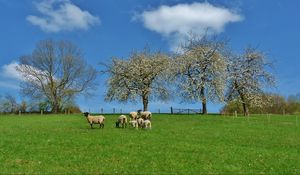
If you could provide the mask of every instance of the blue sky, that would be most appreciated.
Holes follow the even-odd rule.
[[[257,47],[266,52],[268,57],[275,62],[277,85],[272,91],[286,96],[300,92],[300,80],[298,72],[300,64],[299,54],[300,32],[300,0],[250,0],[246,1],[238,0],[208,0],[204,1],[174,0],[56,0],[38,0],[34,1],[28,0],[0,0],[0,19],[1,23],[0,36],[0,95],[8,93],[19,96],[19,84],[21,80],[12,68],[16,64],[20,56],[31,53],[38,41],[45,39],[68,40],[74,43],[81,48],[88,63],[94,65],[96,69],[100,69],[97,63],[107,61],[114,56],[126,58],[133,49],[141,49],[148,45],[154,50],[159,49],[166,52],[172,53],[180,41],[183,41],[188,30],[201,34],[205,27],[223,37],[229,38],[232,49],[238,52],[248,45]],[[140,103],[130,104],[107,103],[103,101],[105,90],[105,83],[103,78],[99,77],[97,81],[99,85],[94,97],[87,99],[81,97],[76,101],[83,111],[89,110],[96,113],[103,107],[106,111],[110,111],[114,108],[121,109],[125,112],[142,108]],[[199,108],[200,104],[180,104],[177,100],[167,102],[150,102],[150,111],[167,111],[169,106]],[[218,112],[222,104],[209,104],[208,108],[209,112]]]

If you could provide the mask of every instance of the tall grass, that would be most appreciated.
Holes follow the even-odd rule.
[[[296,126],[295,116],[271,116],[271,120],[266,116],[255,116],[248,118],[227,116],[168,115],[153,114],[152,130],[136,130],[132,128],[120,129],[113,126],[118,115],[106,115],[105,129],[100,129],[96,125],[92,130],[83,115],[49,115],[8,116],[0,116],[0,174],[102,174],[188,174],[296,174],[300,174],[300,126]]]

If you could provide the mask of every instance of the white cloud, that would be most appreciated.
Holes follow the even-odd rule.
[[[22,67],[25,65],[20,65],[20,64],[14,61],[9,64],[1,66],[0,72],[2,76],[1,77],[9,80],[10,81],[29,81],[33,79],[35,79],[36,78],[30,75],[24,75],[23,77],[22,73],[18,72],[16,68],[18,66]],[[35,72],[36,72],[40,74],[46,74],[45,72],[38,69],[34,67],[30,66],[28,66],[28,68]]]
[[[12,62],[12,63],[5,65],[3,65],[0,69],[0,87],[4,88],[13,89],[19,89],[19,83],[22,78],[21,74],[16,70],[16,66],[18,66],[18,63],[16,62]]]
[[[242,16],[229,9],[221,7],[217,7],[206,2],[204,3],[180,4],[173,6],[161,6],[157,9],[149,11],[145,11],[138,15],[138,19],[142,21],[145,27],[150,30],[154,31],[170,39],[173,44],[176,45],[184,40],[189,32],[201,35],[207,31],[210,33],[215,33],[217,34],[223,31],[226,24],[236,22],[243,20]]]
[[[43,31],[50,32],[71,31],[79,29],[83,30],[87,30],[91,26],[100,23],[100,19],[96,16],[91,15],[89,12],[81,9],[77,5],[72,4],[70,0],[43,0],[43,1],[35,4],[37,9],[41,14],[40,16],[36,16],[32,15],[26,17],[27,20],[34,25],[39,26]]]
[[[16,66],[18,66],[18,63],[16,62],[12,62],[12,63],[5,65],[2,66],[1,71],[2,76],[6,78],[18,80],[22,80],[22,75],[16,70]]]

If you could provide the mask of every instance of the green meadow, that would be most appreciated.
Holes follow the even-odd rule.
[[[181,115],[153,114],[152,129],[148,130],[128,128],[123,129],[114,127],[114,123],[118,115],[106,115],[105,128],[100,130],[96,124],[92,130],[83,115],[25,115],[21,116],[13,115],[0,115],[0,174],[300,174],[300,121],[296,121],[298,116],[252,116],[248,118],[242,117],[211,115],[204,116],[198,115]]]

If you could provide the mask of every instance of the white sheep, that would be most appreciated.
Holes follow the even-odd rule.
[[[148,129],[146,128],[151,129],[151,121],[147,119],[148,120],[144,120],[143,123],[143,128]]]
[[[140,129],[143,125],[144,119],[143,118],[139,118],[137,119],[138,127],[140,127]]]
[[[130,125],[134,128],[138,129],[138,124],[137,120],[132,120],[128,122],[130,123]]]
[[[136,112],[131,112],[129,113],[130,121],[132,120],[136,120],[138,117],[138,113]]]
[[[97,116],[91,116],[88,112],[84,112],[86,113],[83,113],[91,127],[92,129],[93,124],[99,124],[100,126],[100,128],[104,128],[104,125],[105,117],[101,115]]]
[[[124,115],[120,115],[117,120],[116,123],[116,127],[119,128],[119,127],[126,128],[127,126],[127,117]],[[121,123],[121,127],[120,125]]]
[[[143,118],[145,120],[151,120],[152,114],[150,111],[143,111],[139,110],[138,113],[139,117]]]

